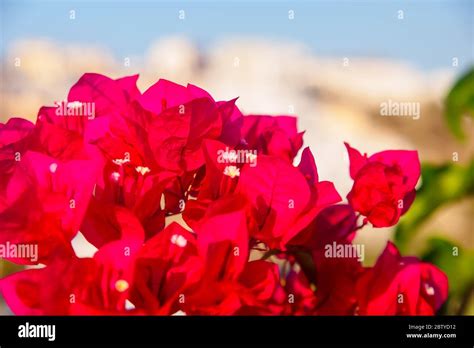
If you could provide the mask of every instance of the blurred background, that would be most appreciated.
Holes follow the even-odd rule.
[[[35,120],[39,107],[64,100],[70,87],[86,72],[102,73],[114,78],[140,73],[139,86],[142,91],[162,77],[181,84],[192,83],[204,88],[218,101],[239,97],[237,104],[244,113],[286,114],[298,116],[300,129],[305,131],[305,146],[310,146],[315,156],[321,179],[334,181],[341,195],[345,196],[351,187],[344,141],[369,154],[386,149],[417,149],[423,164],[423,177],[415,204],[397,228],[372,230],[366,227],[358,236],[356,243],[367,243],[365,264],[371,266],[389,239],[394,240],[404,255],[414,255],[435,263],[447,273],[450,280],[450,298],[441,314],[474,314],[474,173],[474,143],[472,118],[474,106],[474,2],[468,0],[426,1],[422,0],[400,1],[199,1],[113,1],[0,0],[0,122],[14,116]],[[382,117],[381,106],[390,101],[395,103],[413,103],[421,108],[419,117]],[[4,262],[0,267],[1,274],[10,273],[15,267]]]

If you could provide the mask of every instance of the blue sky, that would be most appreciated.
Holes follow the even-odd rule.
[[[355,1],[247,1],[133,1],[129,0],[117,1],[0,0],[2,41],[0,54],[16,39],[39,37],[48,38],[61,42],[90,43],[107,47],[118,56],[141,55],[155,39],[174,34],[181,34],[189,37],[204,49],[218,41],[240,36],[253,36],[275,40],[286,40],[302,42],[313,52],[319,55],[388,57],[407,61],[424,70],[450,66],[452,57],[458,57],[461,67],[472,63],[474,59],[473,36],[474,1],[464,0]],[[187,15],[185,21],[178,19],[179,10],[184,10]],[[76,10],[76,20],[69,20],[69,10]],[[292,22],[288,18],[288,10],[295,10],[295,18]],[[404,11],[404,20],[397,19],[399,9]]]

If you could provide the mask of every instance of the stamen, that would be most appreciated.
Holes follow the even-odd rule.
[[[118,280],[117,280],[115,284],[115,289],[119,292],[121,293],[127,291],[129,287],[129,283],[125,280],[122,279]]]
[[[138,166],[134,169],[136,169],[136,171],[142,175],[146,175],[145,174],[150,172],[150,169],[148,167]]]
[[[117,182],[118,180],[119,182],[120,177],[120,173],[116,172],[113,172],[111,175],[111,179]]]
[[[49,171],[52,173],[55,173],[57,169],[58,165],[57,163],[51,163],[49,167]]]
[[[180,247],[185,247],[187,244],[187,240],[184,236],[177,234],[173,234],[171,238],[171,243],[172,243]]]
[[[223,174],[228,176],[232,178],[235,178],[236,176],[240,176],[240,170],[238,167],[234,166],[226,166],[224,170]]]
[[[426,283],[425,284],[425,288],[426,292],[429,296],[433,296],[435,293],[435,291],[433,287]]]

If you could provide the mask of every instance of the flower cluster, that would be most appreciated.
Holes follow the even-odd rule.
[[[0,244],[37,245],[38,255],[34,261],[16,254],[5,257],[16,264],[38,265],[0,279],[0,290],[13,313],[25,315],[175,315],[432,315],[438,310],[447,297],[447,278],[438,268],[412,257],[402,257],[394,244],[389,242],[373,267],[362,266],[363,251],[352,242],[358,230],[369,223],[376,227],[394,226],[413,201],[420,172],[417,151],[383,151],[368,157],[346,144],[350,161],[350,174],[354,182],[345,204],[331,182],[320,180],[314,158],[309,148],[303,148],[298,166],[293,163],[303,144],[303,133],[297,131],[296,118],[288,116],[243,115],[236,106],[236,100],[216,101],[204,90],[192,85],[182,86],[161,79],[142,94],[136,86],[138,75],[114,80],[98,74],[85,74],[71,89],[65,102],[40,109],[35,124],[21,118],[12,118],[0,127]],[[71,241],[80,233],[97,250],[92,257],[79,257]]]

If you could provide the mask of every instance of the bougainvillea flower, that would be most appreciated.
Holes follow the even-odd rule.
[[[202,140],[206,138],[211,139],[219,139],[229,145],[236,145],[240,142],[242,119],[242,115],[235,104],[235,99],[227,102],[217,102],[204,90],[196,86],[189,84],[185,87],[166,80],[161,79],[147,90],[139,99],[140,104],[147,110],[160,117],[154,118],[150,131],[150,142],[157,151],[158,161],[165,168],[173,170],[182,169],[186,171],[194,170],[204,163],[200,150]]]
[[[179,176],[169,184],[164,193],[167,213],[180,213],[189,194],[188,189],[193,183],[193,179],[196,173],[204,164],[204,156],[202,150],[203,139],[219,139],[229,145],[235,145],[240,143],[242,115],[235,104],[235,99],[227,102],[216,102],[207,92],[193,85],[181,86],[165,80],[160,80],[143,94],[139,100],[144,109],[150,111],[156,115],[150,121],[146,128],[148,141],[156,163],[161,169],[173,172]]]
[[[355,210],[366,216],[369,222],[376,227],[388,227],[397,223],[401,215],[409,208],[415,197],[415,187],[420,176],[420,164],[417,151],[398,151],[390,150],[377,153],[369,157],[362,155],[346,143],[350,161],[350,174],[355,182],[347,197],[350,203]]]
[[[164,230],[147,241],[140,250],[136,259],[133,285],[131,291],[130,301],[138,308],[143,308],[150,314],[172,314],[185,309],[186,298],[185,293],[186,289],[196,284],[200,281],[203,269],[201,260],[198,256],[196,241],[196,236],[176,223],[172,223]]]
[[[211,206],[200,224],[196,228],[198,253],[203,261],[203,272],[200,283],[187,290],[186,313],[195,314],[219,314],[224,315],[255,312],[266,311],[264,302],[271,299],[278,283],[278,272],[275,264],[267,262],[263,260],[249,261],[248,220],[246,209],[246,200],[240,195],[226,197]]]
[[[341,199],[331,182],[317,182],[317,175],[312,177],[303,170],[292,165],[286,161],[277,157],[269,156],[259,156],[258,166],[252,167],[246,164],[241,171],[237,191],[244,194],[251,203],[253,216],[258,227],[253,234],[254,238],[265,243],[271,248],[278,248],[285,250],[286,244],[313,221],[319,211],[326,206],[337,202]],[[308,154],[301,159],[305,161],[313,161],[311,165],[305,165],[300,168],[315,167],[312,157]]]
[[[309,226],[291,240],[289,244],[294,245],[301,246],[310,250],[323,250],[325,245],[329,244],[335,241],[339,243],[348,243],[352,241],[355,236],[356,225],[357,219],[355,213],[350,205],[341,204],[326,207],[319,213]]]
[[[38,121],[44,121],[59,125],[61,127],[78,133],[84,135],[88,128],[96,128],[94,131],[102,127],[104,120],[111,116],[121,115],[124,116],[128,114],[132,105],[131,101],[138,97],[141,94],[136,86],[137,75],[114,80],[103,75],[87,73],[83,75],[71,89],[65,101],[56,101],[56,105],[52,107],[42,107],[38,113]],[[98,122],[94,121],[99,118],[103,119]]]
[[[0,123],[0,164],[3,174],[1,184],[6,185],[6,180],[12,172],[15,165],[20,163],[27,151],[32,151],[39,152],[60,160],[83,159],[92,159],[86,151],[82,137],[76,132],[61,127],[56,124],[47,122],[39,122],[35,125],[29,121],[19,118],[12,118],[5,124]]]
[[[171,173],[163,172],[160,174],[154,174],[148,173],[144,167],[136,167],[129,163],[124,163],[120,165],[110,162],[104,169],[104,175],[103,182],[96,185],[94,194],[89,205],[88,212],[84,220],[82,227],[82,231],[86,237],[102,239],[109,234],[104,232],[102,228],[97,228],[92,226],[107,220],[108,212],[113,213],[115,206],[128,208],[133,212],[141,222],[145,230],[147,239],[164,228],[165,222],[165,212],[161,206],[161,201],[163,192],[166,186],[174,177]],[[105,226],[109,225],[106,221]]]
[[[217,102],[218,108],[222,116],[222,132],[219,140],[223,142],[227,145],[231,147],[236,146],[245,142],[242,137],[242,129],[244,118],[244,116],[241,112],[236,105],[236,99],[228,101],[223,101]]]
[[[350,245],[355,235],[357,219],[355,213],[350,205],[341,204],[327,207],[321,211],[310,225],[293,239],[289,244],[300,247],[310,252],[315,267],[309,271],[314,272],[314,284],[317,289],[317,302],[314,313],[320,315],[354,315],[357,304],[355,293],[356,282],[362,270],[360,262],[357,257],[331,258],[326,254],[327,246],[331,247],[335,244],[341,246]]]
[[[357,284],[357,293],[359,304],[359,314],[364,315],[434,315],[446,299],[448,291],[448,283],[446,275],[432,264],[421,262],[416,257],[401,257],[395,245],[389,242],[373,268],[366,269]]]
[[[316,308],[316,314],[321,315],[352,315],[357,314],[357,302],[356,289],[357,283],[362,271],[362,266],[358,259],[354,257],[334,258],[328,258],[320,251],[316,251],[312,254],[316,269],[316,285],[318,297]]]
[[[105,204],[101,203],[96,200],[91,200],[85,217],[81,227],[81,232],[91,244],[98,248],[113,241],[122,240],[137,240],[141,244],[144,242],[146,235],[143,229],[143,226],[138,217],[130,210],[121,206],[112,204]]]
[[[60,260],[44,268],[27,270],[15,273],[0,280],[0,291],[5,301],[14,314],[21,315],[65,315],[70,314],[71,298],[74,302],[74,283],[83,286],[92,285],[91,280],[95,277],[92,271],[93,263],[88,259],[74,259],[70,260]]]
[[[78,101],[82,103],[90,102],[94,102],[95,106],[95,117],[106,116],[116,114],[122,114],[125,116],[124,112],[128,109],[132,101],[140,96],[140,92],[136,85],[138,75],[125,77],[114,80],[103,75],[99,74],[85,73],[70,90],[67,98],[69,102]]]
[[[309,281],[303,271],[291,269],[282,281],[283,285],[277,288],[274,294],[274,300],[277,305],[271,305],[270,308],[279,311],[272,314],[291,315],[315,315],[316,311],[317,297],[315,293],[315,286],[312,287]]]
[[[74,160],[63,162],[42,154],[30,151],[25,154],[20,162],[16,167],[6,189],[5,200],[9,206],[0,213],[0,242],[23,243],[38,245],[40,259],[35,262],[45,262],[48,258],[71,253],[70,241],[77,233],[91,196],[96,175],[94,166],[90,166],[90,162],[86,160]],[[31,263],[25,259],[23,263]]]
[[[154,119],[151,124],[148,132],[151,148],[160,167],[180,174],[184,172],[196,170],[205,163],[201,148],[202,142],[204,138],[216,139],[220,136],[222,129],[222,121],[215,102],[205,98],[200,98],[181,105],[166,109]]]
[[[258,153],[276,156],[286,160],[291,163],[304,142],[302,139],[304,132],[297,133],[297,121],[296,117],[288,116],[246,115],[243,120],[242,136],[249,148],[256,149]]]
[[[15,314],[26,315],[40,315],[95,314],[106,315],[131,313],[127,307],[130,303],[129,289],[134,279],[136,256],[143,244],[144,232],[137,218],[124,208],[120,208],[115,211],[115,228],[119,228],[118,237],[108,243],[104,244],[97,250],[92,258],[78,258],[73,254],[66,258],[56,258],[54,262],[44,268],[28,270],[17,273],[0,281],[0,289]],[[109,226],[102,226],[105,233],[111,233],[105,229]]]
[[[29,121],[19,118],[11,118],[4,124],[0,122],[0,172],[2,173],[0,177],[0,194],[3,192],[16,166],[21,160],[21,156],[25,154],[27,150],[30,146],[32,135],[34,128],[34,124]],[[2,201],[0,198],[0,209],[1,211]]]
[[[209,205],[213,202],[227,195],[233,194],[236,188],[243,163],[237,163],[231,159],[219,158],[232,151],[227,145],[218,141],[207,139],[203,144],[203,152],[205,159],[205,176],[199,181],[199,185],[195,188],[197,195],[196,199],[187,201],[186,208],[183,213],[184,220],[192,227],[204,216]],[[233,175],[230,168],[234,168],[235,175]],[[236,174],[238,169],[239,175]]]
[[[133,280],[134,249],[129,250],[130,243],[115,243],[100,248],[93,258],[73,258],[66,260],[60,260],[44,268],[27,270],[19,272],[0,280],[0,291],[13,312],[18,315],[112,315],[139,314],[144,312],[135,308],[128,299],[130,286]]]
[[[43,152],[51,156],[62,159],[66,157],[70,159],[87,154],[88,158],[96,160],[96,165],[100,167],[103,160],[99,150],[95,145],[99,142],[105,142],[111,132],[110,125],[114,125],[121,119],[129,115],[133,115],[136,108],[134,101],[141,94],[136,85],[137,75],[114,80],[108,77],[98,74],[84,74],[72,88],[65,101],[55,101],[55,106],[41,107],[37,115],[36,130]]]
[[[144,225],[147,237],[154,235],[164,227],[165,211],[161,206],[162,195],[166,187],[176,178],[176,174],[161,170],[156,162],[148,141],[146,127],[153,116],[143,110],[135,103],[131,109],[135,118],[116,116],[111,116],[110,132],[92,143],[100,149],[103,166],[102,176],[98,179],[92,201],[89,208],[90,212],[85,219],[84,234],[89,236],[89,231],[85,230],[95,221],[90,221],[89,217],[100,215],[104,206],[115,205],[125,207],[133,211]]]
[[[34,127],[34,124],[29,121],[25,120],[21,118],[11,118],[5,123],[0,123],[0,132],[1,136],[0,139],[0,143],[1,149],[9,145],[14,144],[20,141],[30,134]]]
[[[59,160],[86,159],[94,159],[97,152],[92,150],[94,148],[88,148],[82,137],[79,133],[60,127],[59,125],[47,122],[37,122],[34,133],[34,143],[32,143],[30,149],[46,154]],[[100,162],[95,164],[100,166]]]
[[[146,109],[156,114],[159,114],[169,108],[174,108],[190,102],[195,99],[206,98],[213,102],[215,101],[208,92],[194,85],[189,84],[185,87],[165,79],[160,79],[153,85],[147,89],[139,99],[140,104]]]
[[[40,109],[35,124],[15,117],[0,126],[0,246],[3,258],[18,264],[39,266],[0,278],[0,292],[14,314],[27,315],[308,315],[435,314],[447,297],[447,278],[434,266],[411,257],[402,257],[391,242],[373,268],[363,268],[358,255],[335,255],[325,252],[328,246],[350,248],[357,232],[368,221],[376,227],[393,226],[412,203],[420,173],[418,154],[414,151],[384,151],[368,157],[347,145],[354,184],[348,196],[348,204],[337,204],[341,199],[332,182],[320,180],[314,158],[309,148],[303,149],[298,166],[292,164],[303,143],[303,133],[297,130],[297,117],[244,115],[236,105],[237,98],[227,101],[215,101],[207,91],[193,85],[182,86],[161,79],[142,94],[137,87],[137,75],[116,79],[97,74],[84,74],[71,89],[66,99]],[[4,253],[7,244],[13,247],[37,247],[36,256]],[[92,257],[79,257],[84,251],[75,237],[84,237],[95,251]],[[357,226],[359,214],[367,219]]]

